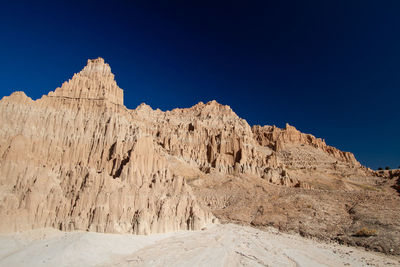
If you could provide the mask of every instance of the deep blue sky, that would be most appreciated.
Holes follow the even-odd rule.
[[[142,102],[163,110],[179,107],[189,107],[200,101],[205,102],[214,99],[229,106],[250,124],[275,125],[282,127],[288,122],[300,130],[325,139],[327,143],[343,150],[353,152],[362,163],[373,168],[389,166],[393,168],[400,165],[400,1],[323,1],[231,1],[227,2],[185,1],[178,2],[166,1],[162,4],[149,1],[92,1],[69,1],[63,4],[59,1],[46,2],[40,1],[3,1],[0,5],[0,96],[8,95],[18,89],[35,99],[59,86],[85,65],[88,58],[103,57],[111,66],[120,87],[124,89],[126,106],[133,109]]]

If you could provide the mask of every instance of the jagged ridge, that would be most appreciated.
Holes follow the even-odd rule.
[[[308,188],[307,182],[301,181],[287,170],[279,152],[288,143],[298,143],[313,147],[353,168],[360,168],[359,163],[349,154],[325,145],[323,141],[301,133],[289,126],[284,130],[268,126],[251,128],[245,120],[239,118],[230,107],[215,102],[201,103],[187,109],[179,109],[163,112],[143,104],[133,111],[123,106],[123,93],[116,83],[110,67],[102,58],[93,60],[88,60],[87,66],[56,90],[36,101],[19,92],[0,100],[0,124],[2,122],[0,148],[1,161],[0,172],[1,215],[0,231],[11,231],[49,226],[65,230],[87,230],[103,232],[125,232],[142,234],[171,231],[182,229],[199,229],[215,219],[207,208],[200,206],[184,179],[199,178],[207,174],[213,174],[256,177],[267,180],[271,183]]]

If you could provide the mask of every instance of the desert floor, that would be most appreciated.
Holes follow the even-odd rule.
[[[400,257],[393,257],[366,251],[363,249],[338,245],[333,243],[328,244],[294,235],[284,234],[272,228],[264,231],[232,224],[212,225],[201,231],[184,231],[146,236],[95,233],[91,232],[63,232],[52,229],[42,229],[12,234],[0,235],[0,266],[192,266],[337,266],[400,266]]]

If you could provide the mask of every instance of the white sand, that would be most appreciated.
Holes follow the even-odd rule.
[[[251,228],[229,224],[227,225],[214,225],[203,231],[184,231],[173,233],[145,236],[107,234],[83,232],[62,232],[52,229],[44,229],[9,235],[0,235],[0,266],[191,266],[295,266],[400,266],[400,258],[365,251],[361,249],[333,244],[327,244],[293,235],[283,234],[273,229],[262,231]]]

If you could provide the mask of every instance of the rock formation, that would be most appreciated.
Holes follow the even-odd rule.
[[[110,67],[102,58],[92,60],[88,60],[87,64],[82,71],[74,75],[68,82],[64,82],[62,86],[54,91],[49,93],[48,96],[51,97],[75,99],[81,99],[85,100],[87,99],[108,101],[115,104],[123,105],[123,90],[119,88],[115,80]]]
[[[326,145],[324,141],[311,135],[302,133],[288,124],[284,130],[273,126],[255,126],[251,128],[247,122],[236,115],[231,108],[212,101],[205,104],[201,102],[190,108],[179,109],[163,112],[142,104],[132,111],[123,106],[123,91],[116,83],[110,67],[102,58],[87,61],[86,67],[54,91],[34,101],[21,92],[16,92],[0,101],[0,217],[0,231],[4,232],[45,227],[52,227],[64,230],[80,230],[145,234],[187,229],[199,229],[216,220],[212,212],[217,207],[230,205],[229,196],[222,194],[223,198],[213,195],[205,185],[206,178],[236,179],[251,184],[253,180],[268,184],[306,189],[326,186],[336,180],[325,178],[329,175],[338,179],[351,178],[352,183],[342,182],[344,189],[355,189],[353,182],[366,177],[372,173],[358,163],[352,154]]]
[[[311,146],[320,150],[324,151],[324,152],[340,161],[356,166],[360,166],[360,164],[355,158],[353,154],[349,152],[344,152],[337,149],[331,146],[326,145],[325,141],[321,138],[317,138],[310,134],[306,134],[302,133],[292,126],[286,124],[286,129],[281,129],[274,126],[253,126],[252,129],[254,133],[256,139],[260,145],[264,146],[268,146],[276,151],[280,151],[286,148],[291,145],[304,145]]]
[[[2,232],[44,227],[53,227],[63,230],[85,230],[103,232],[118,232],[144,234],[171,231],[182,229],[199,229],[213,220],[212,214],[200,208],[182,176],[174,174],[165,152],[143,128],[132,117],[130,113],[122,104],[122,90],[116,85],[109,67],[102,59],[88,60],[88,65],[79,73],[61,87],[38,100],[34,101],[21,92],[17,92],[8,97],[3,98],[0,103],[0,120],[2,125],[0,132],[0,202],[0,228]]]

